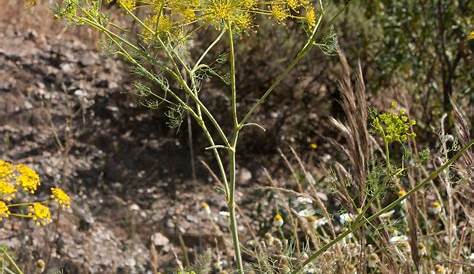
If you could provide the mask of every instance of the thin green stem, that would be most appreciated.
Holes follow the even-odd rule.
[[[239,274],[243,274],[243,265],[240,247],[240,243],[238,233],[238,226],[236,216],[235,207],[235,199],[236,177],[236,148],[238,136],[238,130],[237,130],[231,141],[232,149],[229,150],[229,179],[230,191],[228,197],[228,205],[230,216],[230,228],[232,235],[233,243],[234,247],[235,257],[237,267],[237,271]]]
[[[471,140],[468,144],[459,151],[453,157],[440,167],[436,170],[432,172],[429,176],[409,190],[406,194],[401,196],[397,199],[382,209],[367,218],[364,218],[364,221],[359,221],[363,218],[361,218],[365,212],[363,211],[359,216],[351,227],[337,236],[337,237],[323,246],[317,251],[314,253],[295,270],[290,274],[295,274],[299,273],[303,271],[304,267],[313,261],[323,253],[330,248],[346,237],[346,236],[355,231],[367,223],[369,223],[383,214],[391,210],[397,206],[400,202],[404,200],[410,195],[417,191],[434,179],[443,171],[450,166],[460,158],[470,147],[474,145],[474,140]]]
[[[194,73],[199,66],[205,57],[209,52],[220,40],[223,36],[225,34],[226,30],[224,27],[223,29],[216,39],[210,44],[210,45],[203,53],[195,64],[192,69],[192,70]]]
[[[22,274],[24,273],[19,267],[14,260],[3,247],[1,250],[1,251],[9,263],[13,266],[14,270],[17,274]]]
[[[385,137],[384,140],[386,161],[387,168],[389,172],[390,175],[391,171],[390,156],[390,154],[388,141],[387,141]]]
[[[229,60],[230,64],[231,96],[231,100],[232,116],[234,125],[234,129],[238,130],[239,125],[237,113],[236,91],[236,81],[235,60],[235,55],[234,42],[232,29],[232,25],[229,21],[227,24],[228,28],[228,36],[230,48],[230,58]]]

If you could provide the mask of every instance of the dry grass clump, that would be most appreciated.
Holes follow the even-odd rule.
[[[469,135],[469,125],[459,109],[454,107],[456,122],[456,136],[447,134],[444,129],[444,120],[440,121],[438,144],[434,149],[421,149],[414,138],[407,138],[405,142],[388,143],[388,150],[384,150],[384,138],[371,128],[375,116],[369,112],[361,69],[358,65],[353,81],[351,71],[344,55],[340,54],[341,66],[341,103],[345,116],[345,121],[331,120],[343,138],[338,142],[331,139],[331,143],[343,155],[342,159],[316,167],[305,164],[294,149],[290,147],[290,157],[281,153],[297,185],[293,190],[270,187],[277,197],[274,202],[278,212],[284,212],[282,221],[267,232],[251,253],[256,259],[253,265],[256,273],[296,273],[301,270],[310,273],[465,273],[472,269],[473,259],[472,251],[473,207],[469,201],[472,196],[472,150],[468,150],[455,164],[450,160],[461,147],[472,145]],[[323,169],[318,178],[314,177],[311,171]],[[415,126],[411,122],[407,133],[413,132]],[[277,186],[276,181],[267,174],[273,186]],[[338,237],[348,230],[352,231],[344,237]]]

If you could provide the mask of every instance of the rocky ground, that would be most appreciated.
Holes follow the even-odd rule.
[[[38,258],[49,262],[49,273],[61,268],[66,273],[147,273],[150,269],[150,244],[157,253],[157,263],[162,270],[168,265],[176,265],[173,253],[181,254],[180,237],[187,246],[189,254],[202,249],[203,243],[212,243],[217,231],[226,231],[225,218],[217,212],[225,209],[224,202],[212,188],[213,180],[197,182],[189,179],[189,158],[186,145],[175,138],[175,132],[168,129],[159,116],[136,104],[129,94],[131,89],[126,68],[117,60],[102,56],[78,39],[56,39],[39,34],[34,29],[22,30],[5,23],[0,28],[0,131],[3,141],[0,145],[1,159],[30,164],[42,177],[44,196],[51,185],[59,185],[73,194],[73,207],[61,215],[58,223],[45,228],[22,222],[3,222],[1,230],[1,243],[18,252],[19,264],[28,266],[24,273],[32,273],[31,267]],[[213,222],[209,221],[209,216],[200,209],[203,201],[211,206]],[[244,179],[250,180],[247,170]]]

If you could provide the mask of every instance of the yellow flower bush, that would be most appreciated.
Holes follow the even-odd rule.
[[[51,193],[50,200],[45,200],[37,201],[37,199],[30,197],[35,195],[41,183],[38,173],[30,167],[24,164],[14,164],[0,159],[0,220],[12,217],[31,219],[38,225],[46,225],[52,221],[50,208],[48,206],[48,202],[55,201],[59,207],[70,208],[71,198],[63,189],[56,187],[51,188]],[[17,196],[21,197],[23,201],[14,201]],[[27,201],[30,199],[35,201]]]

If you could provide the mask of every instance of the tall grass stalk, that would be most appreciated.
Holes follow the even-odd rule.
[[[342,240],[350,234],[355,232],[363,226],[369,224],[381,215],[393,209],[411,195],[425,186],[453,164],[467,152],[474,144],[474,140],[471,140],[470,142],[457,152],[454,156],[423,180],[417,184],[403,195],[375,213],[368,217],[364,216],[372,201],[368,201],[367,205],[363,208],[349,228],[342,232],[335,238],[323,246],[315,252],[306,260],[294,270],[290,273],[293,274],[301,273],[304,269],[304,267],[312,262],[319,257],[319,256]]]

